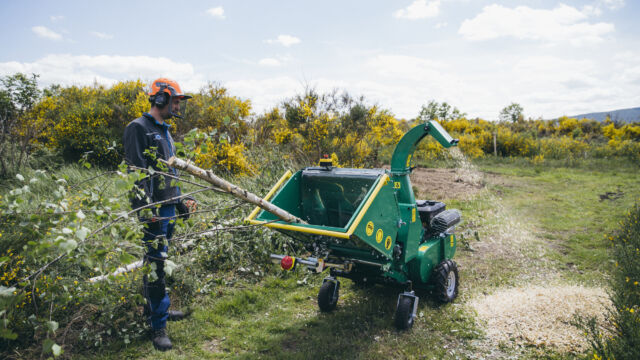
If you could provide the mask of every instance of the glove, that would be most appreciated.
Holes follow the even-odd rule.
[[[176,206],[176,208],[179,214],[182,218],[187,219],[189,218],[191,213],[195,212],[197,209],[197,202],[194,198],[190,197],[184,197]]]

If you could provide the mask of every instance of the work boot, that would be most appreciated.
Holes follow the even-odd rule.
[[[172,344],[169,338],[166,333],[166,329],[162,328],[164,329],[159,329],[153,330],[152,335],[152,342],[155,348],[160,351],[166,351],[172,349]]]
[[[168,313],[168,321],[179,321],[184,319],[190,314],[186,313],[185,313],[179,310],[169,310]]]

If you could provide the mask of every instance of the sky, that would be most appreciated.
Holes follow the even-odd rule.
[[[640,0],[555,1],[551,0],[510,1],[502,0],[339,0],[310,1],[296,0],[264,1],[253,0],[172,2],[160,0],[60,1],[0,1],[0,21],[5,29],[0,34],[0,77],[19,72],[39,74],[39,84],[44,87],[53,84],[71,85],[112,84],[119,81],[141,79],[148,83],[159,77],[169,77],[179,82],[185,91],[195,92],[210,82],[225,86],[231,95],[251,100],[254,114],[261,114],[308,87],[324,93],[335,89],[360,96],[403,119],[415,118],[428,101],[447,102],[465,112],[470,118],[497,119],[501,109],[515,101],[523,107],[525,117],[544,119],[640,106]]]

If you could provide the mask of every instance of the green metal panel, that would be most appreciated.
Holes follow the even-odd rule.
[[[400,215],[403,221],[403,225],[399,230],[399,241],[402,241],[404,245],[404,260],[406,264],[418,254],[418,248],[423,230],[415,202],[407,204],[400,203],[399,205]]]
[[[448,148],[457,144],[457,140],[453,139],[440,124],[435,121],[428,121],[430,122],[416,126],[407,132],[401,139],[394,150],[391,162],[391,171],[395,173],[398,172],[409,172],[411,157],[418,143],[428,134],[432,135],[443,147]]]
[[[300,184],[302,171],[298,171],[290,178],[274,196],[271,200],[273,204],[285,210],[298,217],[302,217],[302,208],[300,200]],[[268,221],[277,220],[278,218],[274,215],[266,211],[262,210],[256,218],[257,220]]]
[[[443,241],[444,253],[444,258],[449,259],[453,258],[455,254],[457,246],[457,240],[454,234],[447,234],[447,235]]]
[[[442,238],[436,238],[428,241],[419,246],[418,250],[418,254],[409,264],[409,275],[412,280],[424,284],[428,284],[430,280],[433,270],[442,259],[441,256]]]
[[[388,258],[392,258],[392,251],[395,244],[398,230],[398,222],[400,219],[400,215],[393,187],[393,182],[389,181],[380,190],[361,220],[353,235],[381,253]]]
[[[457,144],[457,140],[454,140],[448,133],[438,122],[434,121],[429,121],[429,134],[433,136],[443,147],[448,148]]]

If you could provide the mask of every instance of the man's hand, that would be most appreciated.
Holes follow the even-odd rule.
[[[186,199],[184,202],[184,203],[188,210],[189,214],[194,213],[197,209],[197,203],[195,199]]]
[[[176,208],[180,216],[184,218],[185,220],[189,218],[191,213],[194,213],[197,209],[197,203],[195,199],[191,197],[187,197],[183,199],[177,204]]]

